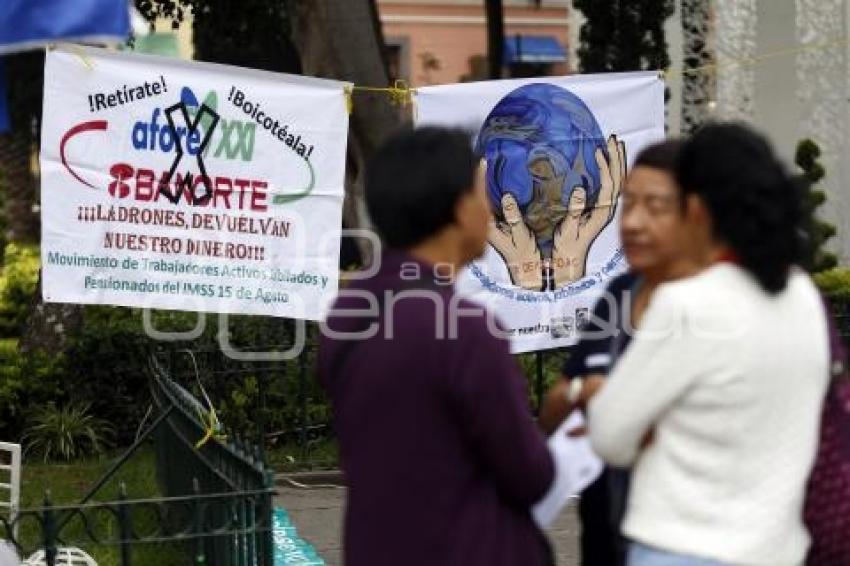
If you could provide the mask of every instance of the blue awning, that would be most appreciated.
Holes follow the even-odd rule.
[[[557,63],[566,62],[567,56],[563,47],[554,36],[538,36],[516,35],[505,37],[504,42],[504,57],[506,65],[521,63]]]

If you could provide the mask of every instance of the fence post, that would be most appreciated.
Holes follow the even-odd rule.
[[[200,486],[197,478],[193,478],[193,492],[194,496],[192,505],[193,509],[193,532],[195,535],[195,556],[194,560],[195,566],[205,566],[204,541],[201,535],[203,530],[203,511],[199,500],[200,492]]]
[[[56,532],[56,521],[55,512],[52,507],[49,488],[45,493],[43,504],[43,540],[46,562],[47,566],[55,566],[57,554],[56,540],[58,535]]]
[[[305,460],[308,452],[307,445],[307,435],[308,425],[306,385],[307,363],[306,355],[302,352],[298,357],[299,371],[298,369],[298,388],[299,418],[299,424],[300,428],[299,435],[299,439],[300,449],[302,450],[301,457]]]
[[[249,553],[247,541],[248,537],[247,528],[246,509],[246,505],[244,497],[238,501],[239,525],[238,529],[240,533],[241,543],[241,551],[239,566],[247,566],[249,563]]]
[[[263,550],[262,555],[263,561],[260,563],[264,566],[273,566],[274,562],[274,544],[273,521],[273,503],[271,491],[274,485],[274,472],[269,469],[264,469],[264,487],[267,491],[262,496],[262,516],[264,517],[265,523],[260,526],[263,528],[262,535],[262,546]]]
[[[535,353],[536,367],[535,393],[536,399],[536,413],[539,415],[542,405],[543,397],[544,379],[543,356],[544,352],[542,350]]]
[[[257,560],[258,550],[256,536],[256,506],[254,502],[254,497],[253,495],[247,499],[246,526],[248,532],[246,535],[246,539],[248,543],[248,562],[246,566],[257,566]]]
[[[259,409],[256,414],[257,434],[257,444],[263,459],[265,454],[266,418],[267,401],[266,396],[266,371],[257,371],[258,397]]]
[[[240,562],[241,548],[241,536],[239,530],[238,501],[231,500],[229,507],[231,530],[234,532],[231,546],[230,563],[233,566],[239,566]]]
[[[127,498],[126,485],[122,480],[119,487],[119,497],[118,512],[120,540],[121,558],[121,566],[131,566],[131,544],[132,532],[130,511],[126,503]]]

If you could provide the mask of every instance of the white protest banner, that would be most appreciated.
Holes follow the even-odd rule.
[[[526,352],[575,344],[578,332],[609,279],[627,269],[618,233],[618,197],[627,166],[645,145],[664,138],[664,84],[655,72],[640,72],[494,81],[417,88],[417,125],[457,126],[469,131],[478,152],[487,160],[487,188],[494,213],[487,252],[458,279],[458,291],[494,309],[511,334],[513,352]]]
[[[209,64],[75,47],[49,51],[46,58],[41,160],[43,293],[45,301],[268,315],[318,320],[337,290],[339,245],[348,120],[343,83]]]

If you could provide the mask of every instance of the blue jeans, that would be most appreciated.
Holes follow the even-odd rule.
[[[732,566],[712,559],[702,558],[678,553],[665,551],[638,543],[634,542],[630,544],[627,561],[627,566]]]

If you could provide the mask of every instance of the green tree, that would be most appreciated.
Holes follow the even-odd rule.
[[[44,55],[40,50],[6,56],[6,72],[9,79],[9,103],[12,122],[10,131],[0,136],[0,190],[2,194],[5,233],[2,240],[25,245],[37,244],[40,236],[39,193],[39,181],[34,162],[39,148],[42,107]],[[41,350],[54,354],[59,353],[66,346],[67,335],[80,326],[82,309],[78,305],[64,304],[46,304],[41,301],[41,285],[40,277],[32,300],[16,295],[13,303],[7,302],[3,308],[18,313],[27,311],[19,345],[23,351]]]
[[[584,14],[586,20],[580,31],[580,44],[578,51],[581,73],[666,69],[670,64],[664,30],[664,21],[675,12],[675,0],[611,0],[604,2],[597,0],[573,0],[573,6]]]
[[[804,264],[809,271],[816,273],[828,270],[838,265],[836,255],[823,249],[824,244],[836,234],[836,229],[833,225],[826,222],[817,217],[816,210],[826,202],[826,193],[816,188],[817,183],[825,176],[825,170],[819,161],[821,151],[818,145],[811,139],[804,139],[798,143],[795,154],[795,163],[801,170],[799,180],[804,189],[804,227],[806,238],[806,246]]]
[[[296,50],[290,39],[290,24],[287,15],[286,2],[263,0],[241,0],[237,3],[230,0],[137,0],[136,4],[142,14],[150,20],[159,17],[171,19],[175,28],[180,26],[188,13],[192,15],[192,29],[195,59],[199,60],[279,72],[301,73],[301,64]]]

